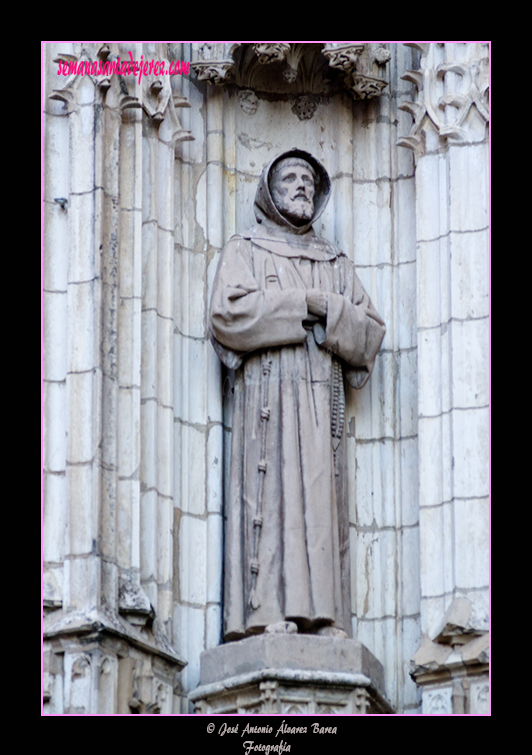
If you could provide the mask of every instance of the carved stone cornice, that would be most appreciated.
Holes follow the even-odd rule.
[[[216,85],[233,84],[241,88],[253,91],[300,96],[327,95],[347,90],[356,99],[364,99],[380,95],[387,83],[382,77],[383,67],[389,60],[390,54],[383,46],[370,43],[327,43],[323,44],[307,43],[202,43],[193,45],[193,50],[191,67],[198,79]]]
[[[408,45],[420,52],[420,69],[406,71],[401,79],[413,83],[418,91],[413,101],[403,103],[399,108],[412,115],[413,121],[409,134],[398,140],[398,145],[413,149],[418,154],[423,154],[425,147],[425,134],[430,130],[445,142],[449,139],[459,142],[484,141],[486,126],[489,121],[489,49],[487,43],[409,43]]]

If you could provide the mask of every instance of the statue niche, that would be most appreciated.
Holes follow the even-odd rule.
[[[213,288],[210,316],[211,340],[222,362],[236,371],[229,494],[226,502],[224,636],[226,642],[262,632],[314,633],[345,637],[351,634],[347,486],[345,476],[344,380],[359,390],[370,377],[386,328],[366,293],[349,258],[330,242],[316,236],[311,226],[324,210],[330,194],[330,179],[324,167],[311,154],[295,148],[278,156],[264,168],[255,197],[256,224],[249,230],[232,237],[223,250]]]

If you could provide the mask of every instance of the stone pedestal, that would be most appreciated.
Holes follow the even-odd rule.
[[[189,696],[199,714],[359,714],[394,713],[393,709],[384,696],[384,676],[382,664],[357,640],[298,634],[262,634],[213,648],[202,653],[200,684]]]

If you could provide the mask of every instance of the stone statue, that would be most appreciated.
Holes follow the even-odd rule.
[[[386,329],[355,273],[353,263],[333,244],[316,236],[311,225],[323,211],[331,192],[328,174],[314,156],[295,148],[274,159],[263,171],[255,198],[256,225],[247,232],[232,237],[223,250],[214,285],[210,316],[212,342],[223,363],[235,371],[234,406],[229,497],[226,501],[224,635],[226,642],[263,631],[292,631],[350,636],[349,534],[344,455],[344,378],[355,388],[361,388],[369,378]]]

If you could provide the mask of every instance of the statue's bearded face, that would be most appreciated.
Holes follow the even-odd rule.
[[[301,161],[297,163],[283,165],[281,161],[272,177],[271,184],[271,194],[275,205],[281,214],[296,225],[304,225],[312,219],[314,208],[315,180],[310,168]]]

